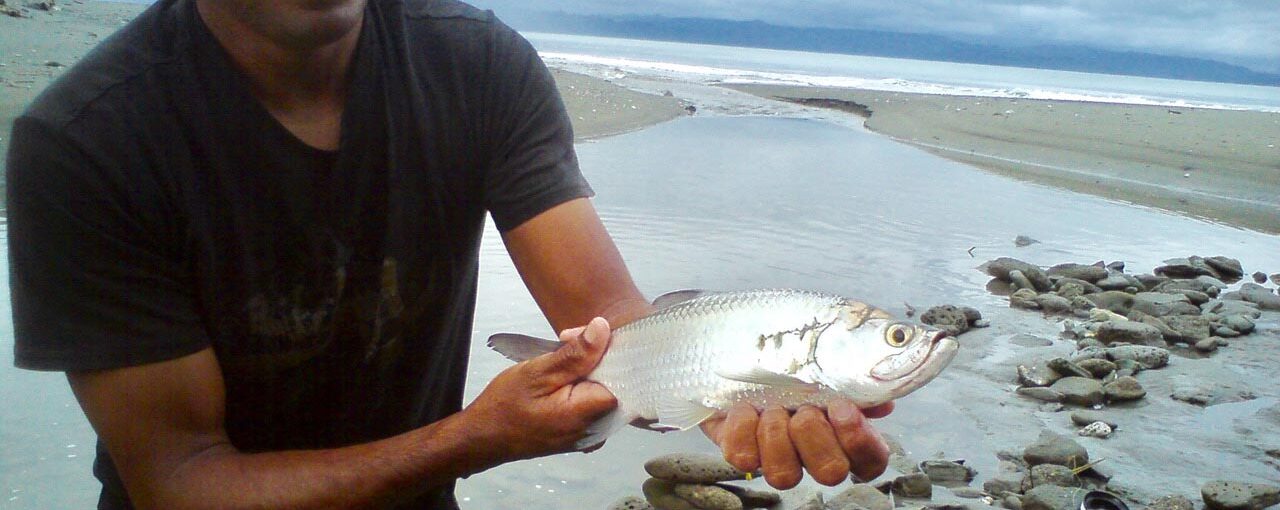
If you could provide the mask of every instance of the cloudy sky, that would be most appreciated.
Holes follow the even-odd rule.
[[[781,25],[871,29],[940,34],[978,42],[1008,44],[1069,43],[1116,50],[1132,50],[1216,59],[1274,73],[1280,70],[1280,3],[1275,0],[972,0],[968,1],[932,0],[552,0],[533,2],[526,0],[472,0],[477,5],[495,9],[500,16],[504,8],[523,8],[591,14],[628,14],[718,18],[736,20],[758,20]]]

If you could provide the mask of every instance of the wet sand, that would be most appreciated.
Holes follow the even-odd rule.
[[[866,128],[949,158],[1009,177],[1176,212],[1269,233],[1280,233],[1280,113],[1019,99],[913,94],[864,90],[760,85],[731,85],[733,89],[762,96],[839,109],[867,117]]]

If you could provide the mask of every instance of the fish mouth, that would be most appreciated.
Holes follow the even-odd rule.
[[[913,360],[909,369],[904,372],[897,370],[887,370],[883,375],[877,374],[875,369],[870,374],[872,378],[883,382],[903,381],[903,386],[909,386],[918,381],[926,382],[936,376],[939,371],[949,363],[959,344],[945,331],[937,331],[930,340],[927,350],[916,349],[893,356],[881,362],[882,365],[899,356],[919,357],[919,361]],[[933,362],[939,356],[943,356],[947,359]],[[938,367],[927,371],[927,367]]]

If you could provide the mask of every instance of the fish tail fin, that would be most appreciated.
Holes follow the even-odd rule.
[[[488,340],[487,345],[510,360],[520,362],[555,351],[561,346],[561,342],[534,337],[526,335],[511,333],[499,333],[491,336]]]
[[[575,443],[575,450],[588,450],[601,444],[620,428],[636,419],[637,415],[626,410],[620,405],[595,421],[586,430],[587,435]]]

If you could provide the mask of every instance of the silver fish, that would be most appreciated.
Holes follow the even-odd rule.
[[[881,309],[837,296],[795,290],[764,290],[720,293],[680,291],[660,297],[655,303],[660,310],[614,330],[608,352],[587,379],[600,383],[612,392],[620,405],[591,427],[579,448],[599,444],[621,425],[632,422],[656,422],[655,429],[688,429],[742,400],[760,408],[775,405],[793,410],[807,403],[821,407],[835,398],[845,398],[866,409],[910,393],[933,379],[953,358],[959,345],[942,330],[898,321]],[[560,342],[506,333],[490,336],[489,346],[516,362],[554,350]]]

